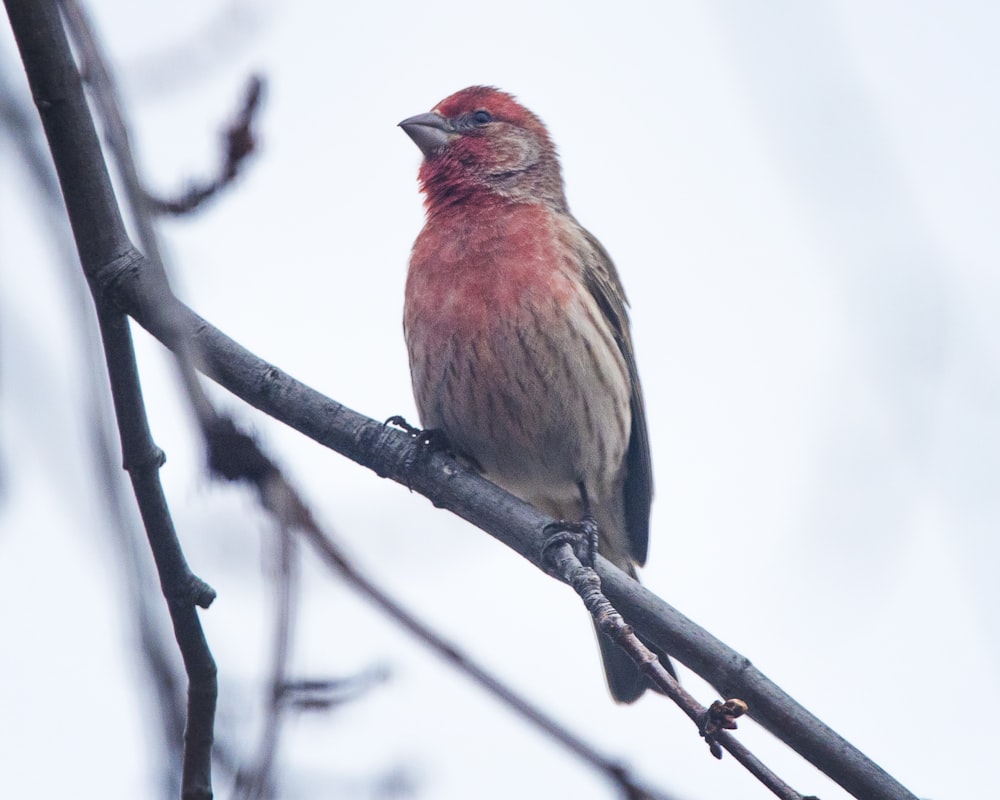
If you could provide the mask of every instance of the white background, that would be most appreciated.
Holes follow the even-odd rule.
[[[423,215],[415,178],[420,153],[395,125],[469,83],[489,83],[513,92],[546,121],[561,151],[571,208],[614,256],[629,295],[649,414],[657,490],[649,564],[641,577],[656,592],[733,647],[922,798],[985,797],[1000,737],[993,719],[1000,652],[1000,352],[998,7],[988,2],[644,3],[372,3],[93,3],[91,7],[132,115],[137,152],[152,188],[171,194],[215,164],[218,135],[252,69],[268,78],[260,154],[234,189],[195,218],[162,225],[178,291],[197,311],[261,356],[348,406],[380,419],[399,412],[415,421],[400,323],[406,260]],[[60,257],[64,251],[6,133],[0,137],[0,797],[152,797],[158,787],[147,679],[135,661],[136,632],[92,457],[86,341],[95,335],[92,316]],[[730,759],[715,763],[685,717],[657,698],[618,708],[607,697],[589,624],[575,597],[480,532],[218,393],[221,402],[256,432],[365,569],[482,662],[610,755],[622,757],[644,777],[684,798],[766,798],[769,794]],[[282,742],[283,797],[375,796],[374,782],[400,772],[421,798],[615,797],[611,786],[497,705],[311,565],[293,662],[296,675],[328,677],[383,663],[391,679],[347,708],[295,719]],[[191,565],[220,595],[203,619],[221,673],[220,727],[250,751],[271,626],[265,519],[244,490],[212,484],[162,347],[135,332],[155,438],[169,456],[162,476]],[[833,800],[847,796],[748,720],[739,734],[801,792]],[[27,92],[6,22],[0,25],[0,66],[6,83]],[[687,672],[682,679],[707,704],[715,694]]]

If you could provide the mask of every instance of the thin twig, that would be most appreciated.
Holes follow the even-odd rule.
[[[150,436],[127,319],[121,312],[99,302],[98,313],[122,445],[124,465],[130,476],[188,677],[188,705],[182,773],[182,797],[193,799],[211,798],[211,755],[217,686],[216,669],[194,606],[208,608],[216,593],[189,570],[177,537],[159,478],[163,455]]]
[[[545,548],[543,557],[551,567],[551,572],[573,588],[577,593],[603,633],[608,635],[632,656],[647,677],[684,711],[695,724],[717,758],[721,758],[720,746],[732,754],[735,758],[776,796],[782,800],[805,800],[802,796],[772,771],[745,746],[721,728],[735,729],[736,725],[732,719],[746,712],[746,705],[739,701],[729,701],[709,709],[703,706],[681,686],[660,661],[656,654],[645,646],[602,592],[600,578],[594,569],[583,564],[568,541],[562,541],[554,546]],[[725,719],[717,708],[733,709]]]
[[[240,174],[248,158],[256,151],[257,141],[253,126],[264,92],[264,79],[254,74],[248,79],[241,106],[224,133],[224,151],[216,177],[194,183],[184,193],[173,199],[159,198],[149,191],[140,179],[133,158],[128,125],[123,115],[119,89],[99,41],[83,7],[77,0],[59,0],[65,14],[67,24],[82,59],[82,72],[99,106],[108,144],[121,172],[129,204],[135,212],[140,247],[147,256],[157,261],[162,261],[159,246],[153,243],[155,239],[153,217],[158,214],[185,215],[197,210],[203,203],[231,185]]]

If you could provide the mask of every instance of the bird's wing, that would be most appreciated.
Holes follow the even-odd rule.
[[[615,339],[626,362],[631,382],[631,404],[632,420],[630,440],[626,458],[626,475],[624,489],[625,518],[632,558],[641,566],[645,563],[648,550],[649,520],[653,489],[652,468],[645,409],[631,338],[626,297],[614,264],[600,242],[587,231],[582,230],[590,251],[584,255],[591,269],[584,271],[585,284],[611,325]]]

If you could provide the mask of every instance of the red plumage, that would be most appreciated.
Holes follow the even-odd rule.
[[[646,559],[652,478],[643,401],[632,346],[624,294],[615,267],[601,245],[568,211],[556,150],[543,123],[508,94],[489,87],[469,87],[445,99],[433,111],[400,123],[426,155],[419,174],[428,217],[413,247],[406,286],[404,325],[416,402],[424,427],[442,429],[455,451],[503,487],[556,518],[575,519],[591,513],[599,525],[601,554],[632,575]],[[617,701],[629,702],[637,698],[648,685],[633,662],[609,640],[599,635],[610,688]]]

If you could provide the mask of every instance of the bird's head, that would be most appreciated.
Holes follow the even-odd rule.
[[[421,150],[425,156],[419,177],[429,206],[463,200],[471,195],[484,192],[516,201],[541,201],[561,209],[566,207],[560,170],[555,148],[544,125],[538,117],[518,103],[513,96],[491,87],[473,86],[455,93],[438,104],[431,112],[408,118],[399,124]]]

